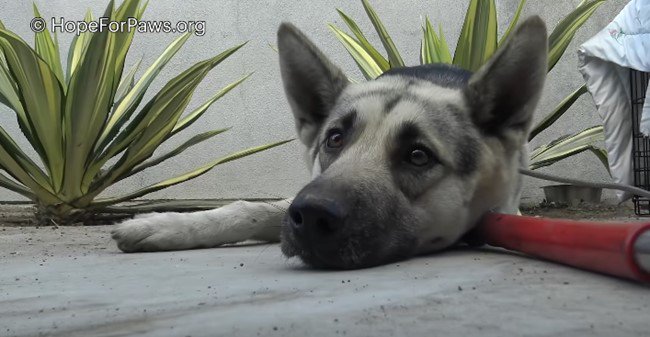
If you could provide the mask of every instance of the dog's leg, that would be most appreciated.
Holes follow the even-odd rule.
[[[279,241],[281,223],[286,210],[290,204],[290,199],[272,203],[238,201],[217,209],[190,213],[153,213],[139,216],[119,224],[112,232],[112,238],[117,242],[118,248],[125,252],[159,251],[214,247],[229,243],[235,243],[251,239],[256,240],[274,242]]]
[[[523,177],[520,173],[516,173],[516,183],[513,187],[509,197],[505,205],[502,206],[495,210],[500,213],[509,214],[522,215],[522,214],[519,208],[521,200],[521,196],[523,191]],[[517,158],[519,163],[515,164],[519,167],[528,167],[529,157],[529,145],[525,144],[521,149]]]

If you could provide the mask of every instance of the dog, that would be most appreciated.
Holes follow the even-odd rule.
[[[298,257],[311,267],[345,269],[370,267],[448,248],[461,240],[487,212],[517,213],[522,181],[517,170],[524,165],[527,157],[526,144],[534,112],[543,88],[547,69],[547,30],[542,20],[534,15],[519,25],[494,55],[475,74],[453,66],[439,64],[391,69],[376,79],[362,83],[353,83],[301,32],[290,23],[283,23],[278,29],[278,48],[283,84],[295,121],[298,138],[306,147],[306,158],[314,178],[292,199],[271,203],[238,201],[217,209],[192,213],[158,213],[142,215],[118,225],[111,235],[123,252],[175,250],[210,247],[247,240],[281,241],[282,253],[288,257]]]

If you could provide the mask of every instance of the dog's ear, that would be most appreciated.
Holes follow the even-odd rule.
[[[464,94],[471,109],[474,122],[484,133],[497,136],[503,136],[514,133],[518,140],[524,139],[528,134],[534,111],[541,95],[547,71],[547,31],[544,23],[538,16],[534,16],[521,23],[502,47],[470,79]]]
[[[278,47],[281,73],[286,94],[294,115],[298,136],[305,145],[311,146],[319,130],[329,113],[338,97],[348,83],[347,79],[340,69],[333,65],[313,43],[301,32],[294,26],[288,23],[282,23],[278,31]]]

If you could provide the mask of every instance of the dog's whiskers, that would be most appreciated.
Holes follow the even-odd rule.
[[[279,210],[285,214],[287,214],[286,213],[288,209],[281,206],[275,204],[271,202],[265,201],[262,202],[264,203],[278,210]]]

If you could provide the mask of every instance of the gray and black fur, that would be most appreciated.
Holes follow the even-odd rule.
[[[547,38],[544,23],[537,17],[532,17],[519,26],[490,60],[474,74],[448,65],[431,65],[394,69],[374,80],[358,84],[350,83],[344,74],[323,55],[307,37],[291,24],[282,24],[277,32],[281,72],[285,90],[294,118],[298,136],[307,148],[306,157],[314,178],[293,199],[271,204],[241,201],[213,210],[190,213],[166,213],[142,215],[118,225],[111,235],[124,252],[171,250],[210,247],[251,239],[270,241],[281,239],[283,252],[287,257],[297,256],[310,265],[325,268],[359,268],[381,264],[419,254],[434,252],[451,246],[472,229],[480,217],[490,210],[513,213],[518,209],[520,185],[518,170],[526,157],[525,146],[534,110],[543,87],[547,64]]]
[[[294,26],[284,23],[277,32],[281,69],[286,92],[294,114],[298,134],[307,147],[310,161],[314,163],[315,179],[301,190],[292,203],[282,229],[282,249],[287,256],[298,256],[308,264],[319,267],[346,268],[366,267],[445,248],[455,243],[489,210],[517,212],[519,191],[518,169],[525,154],[525,145],[534,110],[542,89],[546,72],[547,39],[545,25],[537,16],[521,24],[503,47],[476,74],[448,65],[430,65],[393,69],[372,81],[354,85]]]

